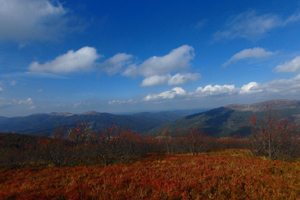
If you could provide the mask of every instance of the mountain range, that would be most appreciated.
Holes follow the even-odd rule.
[[[188,110],[184,111],[167,111],[163,112],[151,113],[146,112],[129,115],[119,115],[107,113],[101,113],[92,111],[78,114],[66,113],[34,114],[29,116],[19,117],[13,117],[9,118],[5,117],[0,117],[0,132],[5,132],[26,134],[30,134],[34,135],[39,134],[50,135],[57,126],[65,126],[67,127],[76,126],[78,122],[82,122],[86,121],[88,125],[89,125],[96,129],[101,129],[106,126],[108,127],[113,125],[130,128],[130,129],[139,133],[146,132],[158,126],[175,120],[199,111],[200,110]]]
[[[161,131],[166,127],[168,127],[170,134],[174,134],[177,130],[183,130],[193,127],[198,128],[203,130],[205,134],[218,137],[225,137],[237,134],[244,135],[249,133],[249,129],[245,125],[246,120],[251,118],[252,115],[262,115],[266,109],[271,109],[275,111],[279,119],[284,118],[288,118],[291,122],[300,123],[300,101],[296,100],[272,100],[253,104],[233,104],[209,110],[168,111],[152,113],[146,112],[127,115],[119,115],[106,113],[92,112],[88,112],[79,114],[65,113],[35,114],[23,117],[0,117],[0,132],[5,132],[27,134],[41,134],[50,135],[56,126],[64,126],[68,127],[77,125],[78,121],[82,122],[86,121],[88,125],[92,126],[96,129],[100,129],[106,126],[108,127],[114,125],[131,128],[130,129],[139,133],[146,133],[155,135]]]

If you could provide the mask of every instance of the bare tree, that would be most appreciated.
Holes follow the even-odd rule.
[[[263,116],[259,117],[255,115],[253,115],[251,120],[247,121],[251,129],[253,140],[252,145],[252,151],[255,155],[262,156],[266,156],[270,159],[280,159],[284,160],[292,156],[297,155],[299,150],[298,147],[300,143],[299,136],[299,130],[297,126],[293,123],[287,120],[288,119],[279,120],[278,116],[270,109],[266,109]]]
[[[202,152],[207,152],[208,150],[211,146],[211,141],[212,139],[204,134],[203,131],[195,128],[192,128],[190,131],[186,132],[186,134],[185,143],[188,150],[188,151],[194,155],[197,155]]]
[[[56,127],[53,133],[52,138],[42,137],[41,137],[39,141],[40,153],[42,157],[43,160],[52,162],[55,166],[60,166],[64,164],[69,156],[68,149],[69,145],[70,145],[67,140],[67,131],[65,127]]]

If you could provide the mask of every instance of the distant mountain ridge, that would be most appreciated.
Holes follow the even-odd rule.
[[[291,121],[300,124],[300,101],[296,100],[278,100],[273,100],[252,104],[234,104],[218,108],[213,109],[208,111],[187,116],[169,123],[164,124],[149,131],[150,134],[155,134],[160,131],[167,126],[171,134],[175,134],[176,131],[181,129],[183,130],[192,127],[198,128],[203,130],[205,134],[212,136],[221,137],[225,137],[236,134],[243,135],[249,133],[249,128],[245,127],[245,123],[248,118],[249,120],[253,114],[262,115],[266,109],[272,109],[277,114],[279,118],[287,118]]]
[[[173,112],[169,111],[156,113],[138,113],[131,115],[118,115],[107,113],[101,113],[93,111],[86,112],[77,114],[69,113],[52,113],[48,114],[42,113],[33,114],[29,116],[22,117],[0,118],[0,132],[7,132],[27,134],[36,134],[45,133],[49,136],[56,126],[68,126],[66,127],[75,126],[78,122],[78,121],[82,122],[86,121],[88,124],[96,129],[100,129],[106,126],[110,126],[115,125],[120,126],[127,127],[137,132],[142,133],[147,131],[162,124],[170,122],[183,117],[187,115],[191,114],[191,111],[181,112]]]
[[[233,104],[213,109],[207,111],[203,110],[173,111],[157,112],[155,113],[145,112],[128,115],[119,115],[107,113],[102,113],[91,111],[78,114],[68,113],[52,113],[48,114],[42,113],[35,114],[23,117],[14,117],[8,118],[4,117],[0,117],[0,132],[6,132],[26,134],[46,133],[46,135],[50,135],[56,126],[62,126],[64,125],[68,127],[77,125],[78,121],[82,122],[86,121],[88,124],[96,129],[101,129],[106,126],[116,125],[130,128],[130,129],[139,133],[143,133],[156,134],[167,126],[172,134],[181,129],[186,129],[190,127],[194,127],[202,129],[208,135],[219,137],[224,137],[236,134],[247,134],[248,128],[241,127],[247,119],[250,119],[253,114],[262,115],[265,109],[269,108],[274,110],[280,118],[287,118],[292,121],[300,124],[300,101],[296,100],[280,100],[273,100],[251,104]]]

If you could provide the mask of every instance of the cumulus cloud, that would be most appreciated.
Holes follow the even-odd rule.
[[[235,86],[233,85],[222,85],[224,86],[216,85],[214,86],[210,85],[206,85],[208,86],[203,87],[205,88],[199,87],[196,89],[196,93],[199,93],[207,95],[214,95],[225,94],[225,93],[229,94],[233,92],[234,92],[235,88]]]
[[[67,12],[63,7],[57,0],[54,5],[53,1],[47,0],[0,0],[0,21],[1,27],[0,36],[0,40],[18,40],[16,41],[25,40],[43,40],[52,39],[60,35],[63,30],[67,27],[67,20],[65,16]]]
[[[250,82],[250,83],[245,85],[241,88],[240,93],[242,95],[249,95],[262,96],[270,98],[276,97],[281,98],[292,98],[297,97],[300,92],[300,75],[298,75],[290,79],[281,79],[259,84],[259,83],[254,82]]]
[[[119,53],[117,54],[100,64],[103,70],[109,74],[110,75],[116,74],[116,73],[120,72],[121,68],[126,65],[130,63],[130,60],[133,56],[129,54],[123,53]]]
[[[278,72],[295,72],[300,71],[300,56],[297,56],[297,57],[290,61],[283,63],[285,64],[279,65],[274,69]]]
[[[165,74],[173,71],[186,70],[187,70],[187,68],[190,64],[190,59],[191,61],[194,57],[194,48],[190,46],[186,45],[184,45],[180,47],[173,50],[168,54],[164,56],[160,57],[154,56],[148,59],[140,65],[138,71],[139,69],[140,75],[141,74],[146,77],[155,75],[160,74]]]
[[[142,100],[145,101],[161,100],[163,99],[174,99],[175,97],[184,96],[186,94],[185,90],[180,87],[176,87],[172,89],[173,90],[163,92],[157,95],[148,95]]]
[[[177,98],[188,99],[194,99],[203,98],[211,96],[222,95],[227,95],[225,96],[236,94],[237,94],[239,90],[237,87],[236,89],[234,85],[226,85],[220,86],[222,85],[217,85],[211,86],[213,85],[208,85],[203,88],[204,87],[199,87],[195,90],[197,91],[190,92],[186,92],[183,88],[179,87],[176,87],[169,91],[161,92],[163,93],[157,94],[148,95],[142,100],[145,101],[153,101],[168,100]]]
[[[295,14],[290,16],[286,19],[283,19],[278,16],[279,15],[271,14],[258,15],[255,10],[247,11],[229,19],[224,29],[215,33],[215,39],[218,40],[225,38],[231,39],[238,38],[243,38],[253,40],[257,40],[263,37],[265,33],[266,33],[277,27],[283,27],[291,23],[295,22],[300,21],[300,13]]]
[[[258,47],[251,49],[245,49],[237,53],[230,58],[227,62],[222,65],[224,67],[228,66],[230,64],[240,60],[251,58],[262,58],[267,57],[274,54],[273,52],[266,51],[265,49]]]
[[[256,82],[251,82],[247,84],[242,86],[240,90],[240,93],[243,94],[250,94],[260,92],[263,90],[261,89],[259,89],[259,84]]]
[[[101,56],[97,54],[97,52],[96,48],[90,47],[84,47],[74,52],[73,50],[68,51],[66,54],[59,56],[52,61],[44,63],[45,64],[39,64],[38,62],[34,62],[30,64],[29,69],[30,71],[43,72],[62,73],[66,73],[80,71],[84,71],[88,69],[92,66],[94,65],[95,60],[99,58]]]
[[[189,73],[178,73],[174,75],[171,75],[172,72],[187,71],[189,66],[191,65],[190,61],[194,58],[194,48],[188,45],[184,45],[172,50],[169,54],[160,57],[154,56],[148,59],[139,65],[135,64],[129,65],[123,73],[123,75],[131,77],[139,76],[143,76],[144,80],[142,81],[141,86],[152,86],[165,84],[172,85],[176,85],[183,84],[189,81],[194,81],[201,77],[198,73],[193,74]]]

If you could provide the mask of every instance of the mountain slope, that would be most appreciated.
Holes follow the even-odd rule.
[[[264,109],[270,109],[274,110],[277,114],[279,118],[287,118],[292,121],[296,123],[300,123],[300,101],[292,100],[273,100],[269,101],[253,104],[242,105],[236,104],[226,106],[214,109],[204,112],[184,117],[173,122],[167,123],[153,129],[149,131],[150,134],[154,134],[160,131],[167,126],[171,132],[171,133],[175,133],[176,130],[185,129],[192,127],[199,128],[203,130],[205,134],[213,136],[222,137],[231,136],[229,135],[239,134],[243,135],[249,133],[249,128],[245,127],[245,123],[247,119],[250,119],[252,115],[263,115]]]

